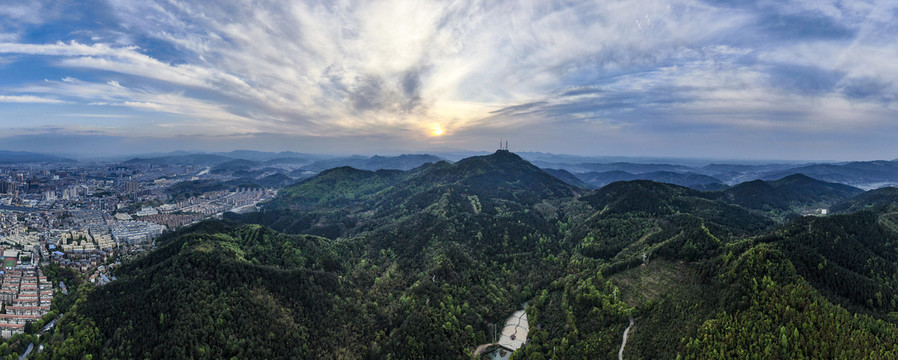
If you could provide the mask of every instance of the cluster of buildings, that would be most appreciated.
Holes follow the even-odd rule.
[[[272,190],[268,190],[261,188],[240,188],[233,192],[228,190],[209,192],[205,193],[200,196],[191,198],[173,205],[160,207],[163,213],[171,213],[176,212],[202,214],[203,215],[214,215],[229,211],[234,211],[243,207],[252,207],[259,202],[274,196],[276,192]]]
[[[130,244],[146,242],[150,242],[156,237],[160,235],[165,231],[166,227],[155,223],[142,221],[121,221],[110,226],[111,237],[118,243],[126,243]]]
[[[181,213],[183,214],[161,214],[151,215],[140,217],[141,221],[162,225],[170,229],[175,229],[195,223],[205,218],[205,215],[200,214]]]
[[[85,273],[106,263],[108,259],[114,255],[113,248],[101,248],[103,249],[85,250],[74,250],[67,252],[53,251],[49,259],[51,263],[59,264],[60,268],[69,268],[80,272]]]
[[[113,269],[121,264],[117,262],[107,265],[103,265],[99,266],[95,272],[90,275],[88,279],[90,283],[93,283],[102,286],[107,284],[112,281],[117,280],[117,278],[111,273]]]
[[[0,277],[0,301],[7,313],[0,315],[0,337],[9,338],[14,335],[23,332],[26,324],[38,320],[49,312],[53,295],[52,285],[41,272],[40,268],[36,266],[21,266],[11,270],[5,270]]]
[[[49,254],[42,258],[63,268],[68,268],[82,272],[86,272],[103,264],[114,254],[114,250],[117,246],[107,227],[101,224],[90,223],[90,225],[68,230],[54,230],[49,233],[54,236],[39,244],[40,249],[46,248]]]

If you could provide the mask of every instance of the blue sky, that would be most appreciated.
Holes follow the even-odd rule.
[[[499,137],[512,140],[512,150],[601,155],[800,159],[894,159],[898,151],[898,1],[497,1],[445,1],[419,0],[347,1],[20,0],[0,3],[0,149],[82,153],[249,149],[355,153],[417,151],[452,149],[491,150]]]

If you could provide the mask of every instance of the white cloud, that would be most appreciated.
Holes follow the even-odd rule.
[[[35,24],[43,22],[41,11],[43,7],[40,1],[17,1],[13,3],[0,4],[0,18],[5,17],[16,21]]]
[[[429,127],[433,121],[454,123],[458,127],[475,124],[491,110],[540,96],[583,73],[626,70],[629,66],[649,66],[675,55],[684,47],[701,43],[711,34],[739,26],[749,19],[739,13],[717,9],[695,1],[661,2],[574,2],[562,9],[541,1],[506,2],[382,1],[378,2],[288,3],[277,2],[233,12],[240,4],[229,0],[211,3],[117,1],[112,3],[129,26],[196,54],[206,67],[218,69],[243,81],[215,86],[232,98],[240,97],[259,110],[327,131],[375,131],[395,127]],[[112,64],[89,58],[70,59],[62,64],[137,72],[132,64]]]
[[[47,104],[63,104],[67,102],[61,100],[50,98],[27,95],[0,95],[0,103],[24,103]]]
[[[169,124],[184,124],[178,131],[198,133],[273,133],[315,136],[390,135],[407,132],[425,133],[437,122],[451,135],[484,127],[522,126],[549,121],[586,121],[608,127],[668,123],[726,125],[739,129],[746,127],[850,127],[852,111],[870,122],[893,115],[889,99],[898,98],[898,68],[893,60],[898,57],[893,4],[888,2],[767,1],[756,7],[717,7],[699,0],[595,1],[568,1],[563,4],[539,0],[495,1],[384,0],[380,1],[266,1],[249,6],[243,1],[109,0],[121,29],[107,30],[129,39],[151,39],[140,44],[162,43],[164,49],[124,46],[103,37],[46,44],[18,44],[19,38],[0,39],[0,54],[46,56],[52,66],[91,74],[91,81],[68,79],[18,87],[17,91],[76,99],[95,106],[115,106],[164,115]],[[837,28],[858,33],[852,38],[779,40],[775,35],[746,32],[771,14],[830,18]],[[777,87],[770,69],[785,64],[844,74],[832,87],[811,95]],[[542,104],[526,108],[530,113],[494,111],[529,103]],[[577,96],[560,96],[573,88],[602,90]],[[871,88],[890,95],[871,100],[863,97]]]

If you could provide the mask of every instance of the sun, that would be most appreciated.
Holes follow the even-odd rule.
[[[440,125],[435,125],[432,130],[432,135],[435,136],[439,136],[443,135],[444,132]]]

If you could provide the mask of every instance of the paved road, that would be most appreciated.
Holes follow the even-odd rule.
[[[623,338],[621,346],[619,352],[619,360],[623,360],[623,354],[625,346],[627,341],[628,335],[628,333],[634,324],[634,320],[631,316],[629,319],[629,325],[625,330],[623,334]]]
[[[63,315],[64,314],[60,314],[50,322],[44,326],[44,327],[40,332],[38,335],[42,335],[46,332],[52,329]]]
[[[34,347],[34,343],[30,343],[24,354],[22,354],[19,358],[19,360],[25,360],[29,355],[33,349]]]

